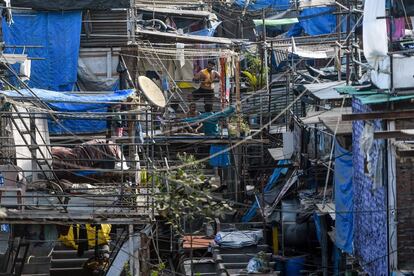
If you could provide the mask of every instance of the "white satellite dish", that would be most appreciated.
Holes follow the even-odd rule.
[[[161,90],[152,80],[145,76],[139,76],[138,79],[138,84],[140,89],[150,103],[156,106],[163,108],[166,106],[166,100]]]

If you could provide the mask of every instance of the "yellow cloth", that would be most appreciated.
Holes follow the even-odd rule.
[[[193,83],[189,82],[177,82],[177,86],[181,89],[193,89],[194,87]]]
[[[110,240],[111,225],[109,224],[103,224],[102,223],[101,228],[98,232],[98,245],[101,245],[108,244]],[[60,242],[61,241],[67,246],[71,248],[78,249],[78,245],[75,240],[74,235],[73,229],[73,225],[71,225],[67,235],[61,235],[59,238]],[[94,248],[95,246],[95,238],[96,228],[91,226],[90,224],[86,224],[87,235],[88,243],[88,247],[90,248]],[[79,237],[80,224],[79,226],[79,223],[76,227],[75,231],[77,231],[77,237]]]
[[[201,79],[201,87],[207,89],[214,89],[214,83],[213,85],[214,79],[214,71],[209,72],[208,69],[204,69],[200,71],[204,77],[204,78]]]

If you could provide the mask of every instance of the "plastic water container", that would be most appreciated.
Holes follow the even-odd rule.
[[[0,186],[4,186],[4,178],[1,172],[0,173]]]
[[[301,275],[300,271],[303,270],[305,262],[305,256],[300,256],[296,257],[293,257],[288,259],[285,264],[285,275],[290,276],[299,276]]]

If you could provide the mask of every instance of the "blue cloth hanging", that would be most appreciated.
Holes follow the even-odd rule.
[[[229,151],[227,151],[217,156],[210,158],[210,162],[209,162],[212,167],[217,167],[221,168],[230,166],[231,162],[230,161],[230,156]],[[210,150],[210,156],[227,149],[227,146],[219,145],[211,145]]]
[[[341,147],[337,141],[335,147],[335,169],[334,173],[335,195],[335,210],[336,214],[335,225],[336,236],[335,240],[336,246],[345,252],[351,254],[353,253],[353,238],[354,234],[353,227],[353,170],[352,153]]]

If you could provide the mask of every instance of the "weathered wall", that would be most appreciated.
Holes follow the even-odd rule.
[[[398,222],[397,227],[398,269],[410,271],[414,270],[414,264],[413,260],[414,256],[414,210],[412,207],[414,203],[414,158],[400,158],[397,154],[396,161],[396,180],[397,186],[396,192],[397,216]],[[406,119],[404,120],[396,120],[396,129],[414,129],[414,119]]]
[[[364,121],[355,121],[353,124],[353,158],[354,174],[353,178],[354,188],[354,244],[355,256],[359,259],[359,263],[369,275],[388,275],[387,240],[387,224],[386,201],[386,190],[383,186],[373,190],[373,181],[365,173],[364,157],[360,149],[360,141],[365,125]],[[353,113],[370,112],[369,107],[361,104],[358,100],[353,99]],[[380,128],[379,121],[374,123],[376,131]],[[378,156],[378,150],[374,150],[373,154]],[[376,139],[375,144],[380,143]]]

